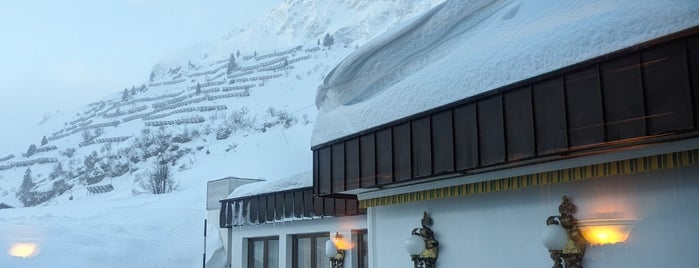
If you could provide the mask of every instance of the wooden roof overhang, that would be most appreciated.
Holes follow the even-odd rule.
[[[640,144],[699,137],[699,26],[689,29],[512,84],[325,143],[313,146],[314,193],[320,196],[330,196],[352,194],[388,186],[477,173],[592,154]]]
[[[243,197],[220,200],[221,204],[219,224],[221,228],[230,228],[235,226],[254,225],[268,223],[298,220],[304,220],[320,218],[349,216],[366,214],[366,210],[359,208],[356,196],[341,196],[344,198],[320,197],[314,196],[312,187],[300,188]]]

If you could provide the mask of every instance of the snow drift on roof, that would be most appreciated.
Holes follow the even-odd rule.
[[[484,92],[688,28],[699,25],[699,1],[689,0],[640,1],[635,0],[595,1],[578,0],[574,1],[544,0],[540,1],[449,0],[410,22],[405,27],[388,32],[376,38],[349,56],[329,73],[317,91],[316,104],[319,110],[311,143],[316,145]]]
[[[233,191],[228,197],[228,199],[251,196],[268,193],[277,192],[312,186],[312,171],[307,171],[305,172],[299,173],[286,178],[252,183],[240,186]]]

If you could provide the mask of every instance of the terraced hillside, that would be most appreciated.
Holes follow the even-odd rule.
[[[156,167],[166,165],[174,174],[189,169],[201,158],[226,158],[247,150],[273,149],[258,137],[272,133],[282,134],[277,138],[287,144],[308,147],[308,139],[312,126],[310,119],[315,117],[314,96],[316,88],[330,67],[353,49],[340,46],[330,47],[309,47],[298,46],[274,51],[231,52],[230,57],[218,59],[203,57],[178,66],[156,66],[151,74],[151,81],[119,90],[107,98],[90,103],[67,119],[53,118],[44,124],[54,127],[49,132],[40,134],[36,144],[26,144],[27,150],[22,152],[0,152],[0,202],[17,206],[34,206],[43,204],[68,202],[76,198],[90,198],[95,194],[107,193],[93,189],[107,189],[117,195],[139,194],[149,191],[144,183],[148,176]],[[259,172],[247,171],[243,168],[229,174],[254,176],[275,175],[273,171]],[[298,158],[299,170],[310,169],[310,161],[293,152],[290,158]]]

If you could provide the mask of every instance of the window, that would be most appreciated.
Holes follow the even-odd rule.
[[[252,238],[248,240],[248,268],[279,268],[279,241],[278,237],[266,237],[264,238]]]
[[[330,268],[330,263],[328,259],[325,255],[325,245],[329,238],[329,233],[322,233],[318,234],[314,234],[298,235],[293,237],[293,268]]]
[[[356,242],[356,253],[354,254],[355,258],[354,262],[357,263],[357,268],[369,268],[368,261],[368,234],[366,229],[362,229],[360,230],[353,230],[353,235]]]

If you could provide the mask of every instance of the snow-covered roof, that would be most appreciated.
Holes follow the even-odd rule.
[[[448,0],[400,28],[388,32],[374,39],[349,56],[330,72],[317,92],[316,101],[319,110],[311,143],[317,145],[386,123],[564,67],[695,26],[699,24],[699,2],[695,0],[676,0],[642,1],[633,0],[599,1],[574,0],[570,1],[548,0],[534,1]]]
[[[276,192],[308,187],[312,186],[313,181],[312,177],[313,175],[311,171],[308,171],[299,173],[286,178],[257,182],[243,185],[235,189],[228,197],[228,199],[238,198]]]

